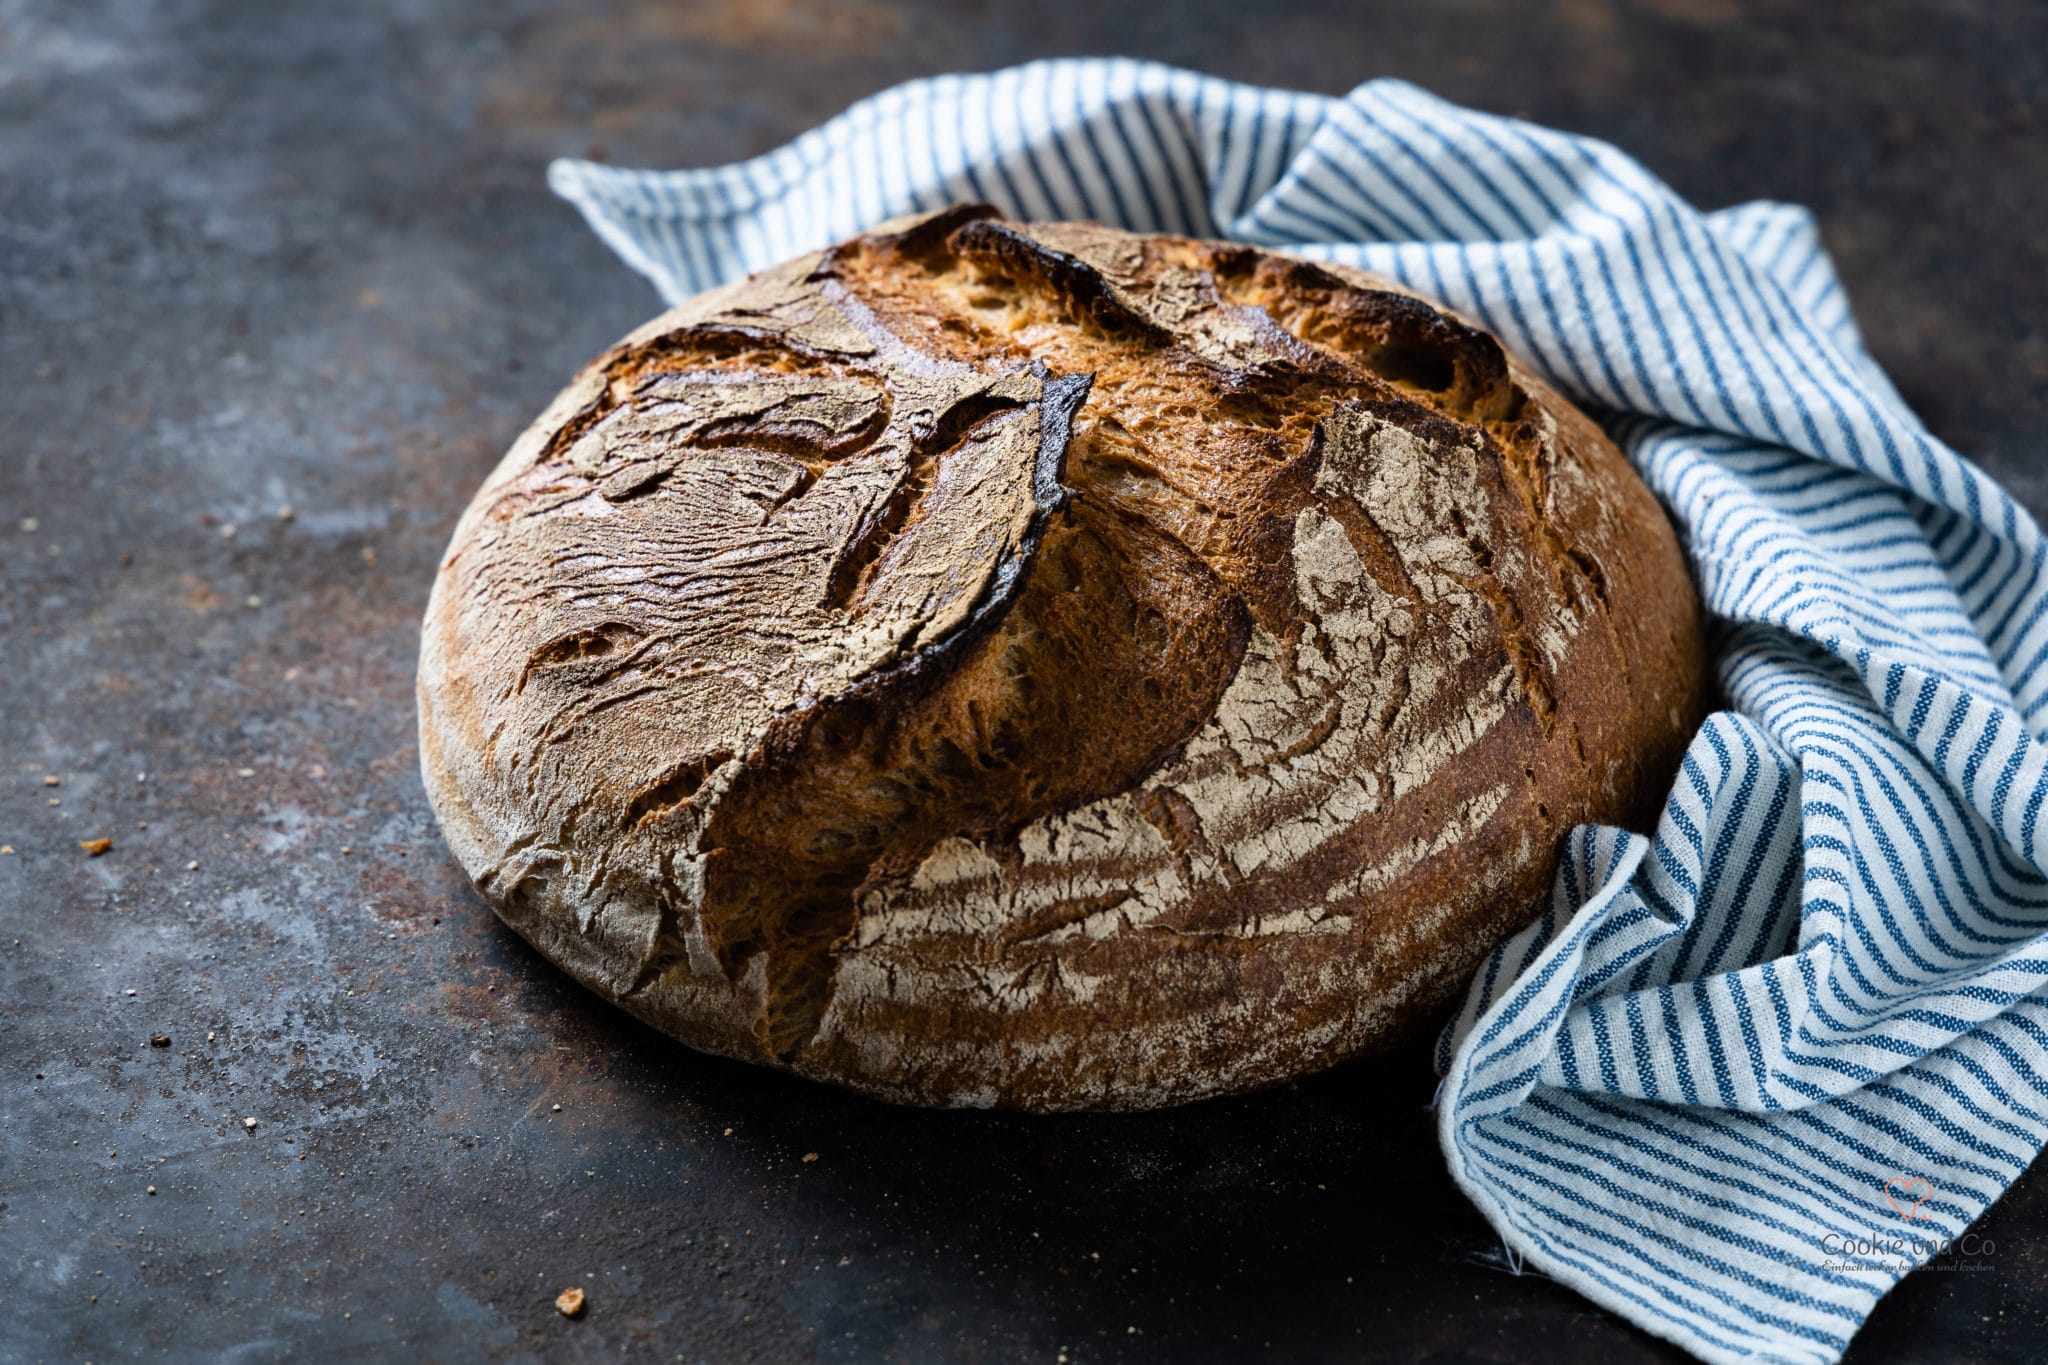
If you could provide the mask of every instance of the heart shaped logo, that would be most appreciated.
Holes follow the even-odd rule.
[[[1893,1177],[1885,1184],[1885,1197],[1898,1214],[1908,1221],[1920,1221],[1920,1208],[1934,1193],[1932,1183],[1924,1177]]]

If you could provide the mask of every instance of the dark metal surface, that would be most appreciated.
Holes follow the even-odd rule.
[[[165,5],[0,3],[0,843],[0,1337],[0,1359],[314,1357],[1052,1360],[1669,1359],[1675,1353],[1539,1277],[1505,1274],[1485,1226],[1448,1182],[1426,1109],[1434,1082],[1419,1052],[1249,1099],[1140,1118],[1051,1120],[898,1111],[681,1051],[583,994],[496,925],[446,857],[417,780],[411,693],[417,619],[447,530],[499,451],[581,361],[655,309],[655,301],[541,185],[547,156],[592,149],[630,163],[711,163],[763,150],[896,79],[1058,53],[1119,51],[1325,91],[1391,72],[1460,100],[1613,138],[1705,205],[1771,195],[1815,206],[1876,352],[1933,427],[2047,512],[2048,18],[2032,3],[1763,7],[1738,3],[1349,5],[1028,6],[755,0],[726,4]],[[1998,1245],[1986,1271],[1915,1276],[1882,1305],[1852,1356],[1864,1361],[2028,1359],[2048,1331],[2048,1180],[2035,1170],[1979,1225]],[[567,1284],[590,1292],[580,1321],[551,1307]]]

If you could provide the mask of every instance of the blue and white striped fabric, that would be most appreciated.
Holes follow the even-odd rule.
[[[1612,146],[1458,108],[1401,83],[1376,80],[1341,98],[1262,90],[1132,61],[1064,61],[896,87],[766,157],[718,169],[657,174],[560,161],[550,181],[670,301],[898,215],[973,197],[1022,217],[1078,217],[1261,244],[1380,271],[1477,319],[1600,417],[1674,513],[1713,616],[1726,702],[1693,741],[1654,838],[1588,826],[1573,834],[1546,915],[1489,959],[1441,1046],[1440,1135],[1454,1175],[1522,1262],[1708,1360],[1834,1361],[1887,1288],[1962,1232],[2023,1170],[2048,1138],[2048,884],[2042,830],[2048,642],[2043,536],[2031,517],[1983,474],[1931,437],[1866,356],[1808,213],[1772,202],[1701,214]]]

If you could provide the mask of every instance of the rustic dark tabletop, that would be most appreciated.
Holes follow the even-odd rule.
[[[1437,1154],[1422,1055],[1350,1067],[1274,1093],[1141,1118],[1055,1119],[900,1111],[680,1050],[583,993],[496,923],[444,852],[416,775],[412,686],[418,616],[450,525],[500,451],[583,360],[656,309],[656,300],[542,186],[546,159],[568,152],[635,164],[710,164],[762,151],[898,79],[1057,54],[1127,52],[1249,80],[1333,92],[1392,73],[1462,101],[1615,140],[1704,206],[1775,196],[1815,207],[1873,349],[1932,428],[2048,514],[2048,12],[2027,0],[1811,7],[1826,19],[1739,0],[1602,3],[992,5],[892,0],[274,6],[36,0],[0,5],[0,643],[0,1289],[0,1359],[609,1358],[1051,1361],[1674,1359],[1675,1352],[1539,1276],[1511,1276]],[[1979,1225],[1999,1248],[1988,1273],[1915,1275],[1882,1304],[1851,1356],[1860,1361],[2039,1359],[2048,1327],[2048,1177],[2034,1170]],[[580,1321],[551,1306],[571,1283],[590,1295]]]

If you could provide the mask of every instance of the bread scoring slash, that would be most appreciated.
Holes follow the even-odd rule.
[[[1145,1109],[1271,1084],[1389,1044],[1432,1020],[1487,951],[1535,914],[1572,825],[1651,821],[1704,705],[1700,609],[1677,541],[1656,502],[1597,427],[1466,322],[1379,279],[1247,247],[1064,223],[1014,223],[972,204],[897,223],[688,301],[597,359],[513,446],[458,525],[426,613],[419,685],[423,775],[449,844],[488,902],[544,954],[601,994],[686,1043],[907,1103],[1054,1109]]]

